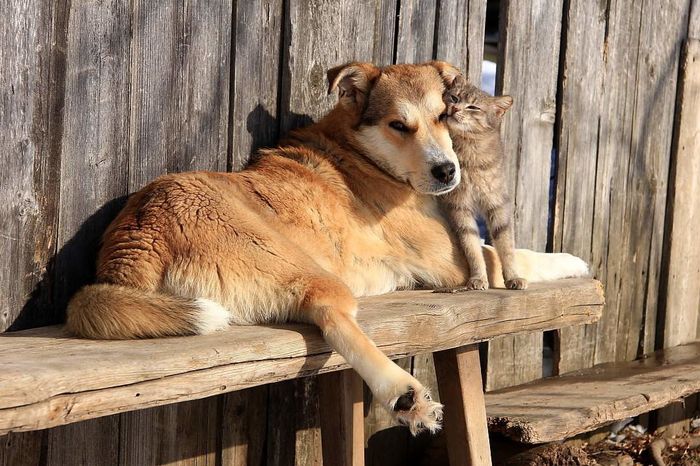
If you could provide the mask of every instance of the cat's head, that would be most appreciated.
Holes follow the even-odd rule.
[[[512,105],[513,101],[512,97],[507,95],[494,97],[468,82],[459,74],[448,87],[443,95],[443,99],[447,107],[447,123],[451,131],[459,133],[481,134],[499,131],[503,115]]]

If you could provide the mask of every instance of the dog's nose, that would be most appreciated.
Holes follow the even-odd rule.
[[[434,166],[431,170],[433,177],[439,181],[446,184],[450,182],[454,179],[456,168],[455,164],[451,162],[447,162],[439,165]]]

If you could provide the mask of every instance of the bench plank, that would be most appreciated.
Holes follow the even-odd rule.
[[[645,359],[629,362],[603,364],[584,370],[486,394],[487,413],[490,430],[502,433],[515,440],[526,443],[541,443],[562,440],[603,426],[612,422],[648,412],[700,391],[700,342],[659,351]]]
[[[195,399],[269,383],[347,368],[345,361],[328,347],[316,328],[301,325],[234,327],[212,335],[131,341],[96,341],[71,338],[58,326],[0,335],[0,434],[46,428],[126,411]],[[492,290],[470,294],[434,294],[427,290],[397,292],[361,300],[358,320],[361,326],[386,354],[397,357],[458,347],[487,340],[496,336],[554,329],[569,325],[596,322],[600,317],[604,300],[601,283],[590,279],[570,279],[534,285],[527,291]]]

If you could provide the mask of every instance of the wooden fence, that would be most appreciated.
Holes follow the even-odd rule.
[[[194,0],[0,1],[0,259],[0,329],[9,331],[61,322],[66,301],[75,290],[90,279],[101,232],[123,204],[125,197],[162,173],[199,169],[236,170],[243,167],[253,149],[274,143],[280,135],[325,113],[336,99],[326,95],[325,70],[346,61],[417,62],[437,58],[456,63],[475,82],[481,78],[486,0]],[[607,289],[607,307],[600,323],[559,332],[501,339],[484,346],[486,388],[495,389],[542,377],[544,341],[554,343],[556,374],[603,362],[635,358],[654,349],[696,339],[700,306],[700,249],[692,240],[700,225],[700,154],[685,151],[682,136],[693,138],[676,115],[696,116],[698,109],[684,109],[678,82],[685,38],[700,37],[700,0],[520,0],[501,3],[497,89],[516,98],[504,126],[511,188],[516,204],[517,243],[522,247],[568,251],[587,259]],[[192,402],[117,415],[48,430],[0,437],[0,465],[140,465],[145,464],[304,465],[321,463],[317,380],[308,378]],[[367,403],[368,465],[417,464],[430,438],[409,439],[404,429],[391,429],[386,414]],[[435,380],[431,355],[399,361],[422,380]],[[557,180],[554,201],[550,203],[550,176]],[[687,56],[698,61],[700,51],[690,46]]]

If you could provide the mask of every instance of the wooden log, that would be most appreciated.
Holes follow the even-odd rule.
[[[319,393],[323,456],[323,466],[363,466],[365,453],[364,443],[363,381],[354,370],[343,370],[319,376],[320,393]]]
[[[487,425],[478,344],[438,352],[434,355],[441,400],[445,407],[444,427],[450,466],[491,466],[491,455]]]
[[[346,363],[326,345],[317,329],[301,325],[271,327],[234,327],[211,335],[134,341],[95,341],[70,338],[58,327],[31,330],[0,336],[0,433],[44,428],[130,410],[201,398],[263,384],[346,368]],[[361,300],[358,321],[367,333],[386,354],[397,357],[452,348],[487,340],[495,336],[553,329],[572,324],[593,322],[599,318],[603,297],[599,282],[587,279],[571,279],[534,285],[527,291],[488,290],[473,297],[417,291],[405,291]]]
[[[499,55],[496,92],[514,95],[514,105],[504,118],[502,131],[505,143],[505,158],[509,192],[514,203],[516,246],[545,251],[547,244],[549,208],[549,185],[559,57],[559,44],[563,1],[528,0],[503,2],[500,8]],[[485,387],[490,390],[526,382],[542,377],[543,335],[535,333],[528,335],[495,339],[487,344]],[[541,41],[543,36],[550,37],[554,40]]]
[[[500,432],[517,441],[528,443],[541,443],[561,440],[598,428],[615,421],[648,412],[700,391],[700,342],[655,352],[648,358],[630,362],[610,363],[552,378],[486,394],[487,412],[490,430]]]

